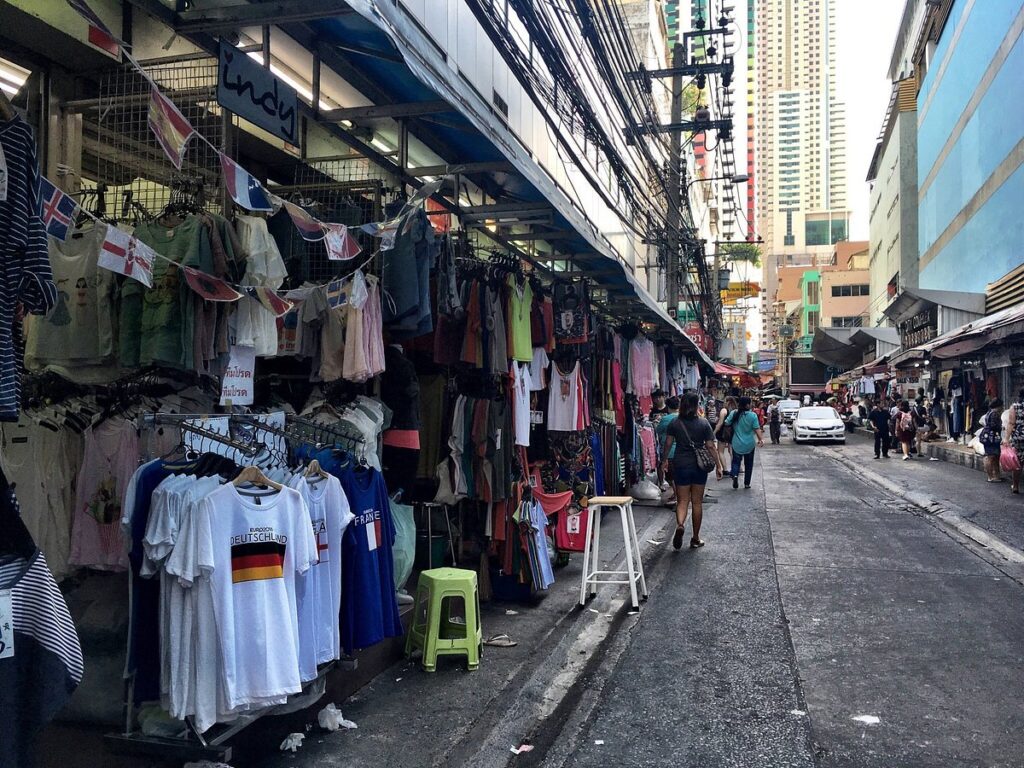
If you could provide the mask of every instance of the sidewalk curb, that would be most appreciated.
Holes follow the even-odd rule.
[[[1008,544],[979,526],[965,519],[961,510],[948,504],[938,502],[925,494],[914,491],[907,491],[899,485],[832,449],[831,453],[834,460],[846,467],[859,473],[871,482],[897,497],[906,501],[922,510],[943,524],[1004,560],[1021,568],[1018,578],[1024,575],[1024,552]]]

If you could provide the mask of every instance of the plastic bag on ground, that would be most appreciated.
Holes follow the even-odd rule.
[[[660,500],[661,494],[660,490],[655,482],[645,478],[632,486],[629,490],[629,495],[638,500],[642,500],[655,501]]]
[[[391,508],[392,517],[396,533],[393,549],[393,571],[396,590],[402,588],[412,573],[415,555],[416,531],[412,506],[391,501]]]
[[[354,729],[358,728],[357,724],[344,718],[341,711],[337,709],[335,704],[331,703],[322,709],[318,715],[318,722],[321,728],[330,731],[334,731],[339,728]]]
[[[300,733],[292,733],[280,744],[280,751],[287,751],[296,752],[302,745],[305,735]]]

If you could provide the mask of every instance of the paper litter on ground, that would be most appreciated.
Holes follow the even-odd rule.
[[[518,615],[519,612],[515,610],[511,609],[506,609],[505,614],[506,615]]]
[[[516,755],[529,752],[533,750],[534,746],[530,744],[524,744],[517,747],[513,746],[509,748],[511,752]]]
[[[797,709],[793,709],[789,713],[795,716],[802,716],[806,715],[806,712],[802,710]]]
[[[300,748],[305,737],[305,735],[300,733],[292,733],[280,744],[280,751],[290,751],[294,753]]]
[[[599,740],[595,740],[594,743],[596,745],[604,745],[605,743],[605,741],[601,739],[597,739]]]
[[[866,725],[875,725],[880,723],[880,718],[876,716],[872,715],[859,715],[852,718],[855,721],[860,722]]]

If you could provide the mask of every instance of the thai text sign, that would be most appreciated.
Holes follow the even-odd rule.
[[[296,91],[266,68],[232,46],[221,43],[219,53],[217,100],[221,106],[295,146],[299,146],[298,121],[298,101]]]

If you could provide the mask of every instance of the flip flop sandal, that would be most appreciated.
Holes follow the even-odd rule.
[[[506,634],[499,634],[487,639],[483,641],[483,644],[487,646],[502,647],[515,647],[518,643],[510,638],[510,636]]]

